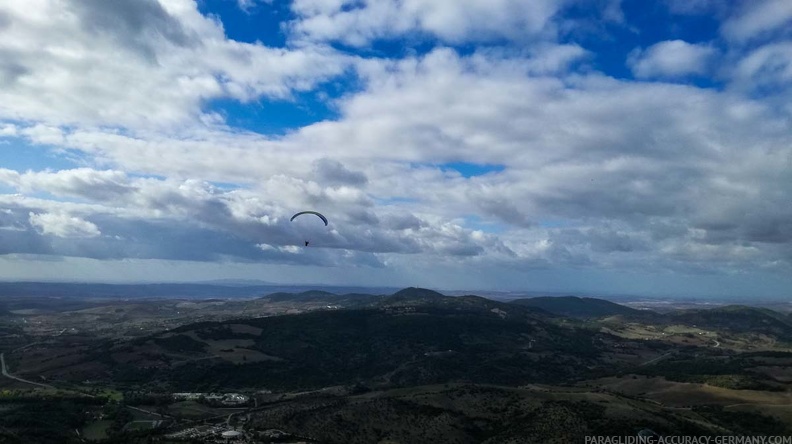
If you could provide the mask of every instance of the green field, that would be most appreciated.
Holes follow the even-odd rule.
[[[108,438],[107,431],[114,421],[108,420],[98,420],[90,423],[83,427],[81,433],[85,439],[96,441]]]
[[[138,420],[127,423],[124,427],[123,431],[142,431],[151,430],[157,427],[162,422],[159,420]]]

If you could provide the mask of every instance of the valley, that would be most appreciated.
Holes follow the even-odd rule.
[[[652,312],[593,298],[534,298],[499,301],[471,295],[448,296],[426,289],[410,288],[389,294],[337,294],[315,290],[297,293],[278,292],[251,298],[185,298],[5,297],[0,322],[3,377],[0,381],[0,436],[4,442],[27,442],[33,432],[36,442],[267,442],[452,442],[467,443],[580,442],[587,435],[634,435],[645,428],[661,435],[792,434],[792,323],[789,314],[764,308],[733,305]]]

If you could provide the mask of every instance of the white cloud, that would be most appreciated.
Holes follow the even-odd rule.
[[[366,208],[371,205],[365,195],[347,186],[322,188],[313,183],[284,177],[274,178],[261,190],[220,190],[204,182],[192,180],[129,179],[119,172],[80,169],[55,172],[29,172],[21,174],[7,170],[0,170],[0,179],[28,193],[46,191],[55,195],[64,195],[89,201],[81,204],[6,195],[5,205],[15,208],[14,214],[31,212],[30,223],[46,234],[61,234],[65,237],[87,237],[75,235],[82,219],[49,216],[49,214],[82,214],[100,222],[107,237],[103,243],[92,243],[88,257],[121,257],[125,254],[142,257],[194,260],[215,260],[222,255],[239,259],[252,259],[272,250],[260,245],[278,246],[280,252],[294,253],[293,248],[309,238],[313,245],[337,251],[294,260],[327,262],[357,260],[376,264],[368,254],[381,252],[471,255],[483,252],[481,243],[490,244],[494,241],[457,225],[432,226],[413,217],[418,223],[408,225],[406,230],[389,230],[390,224],[380,224],[381,218]],[[319,204],[333,223],[328,230],[320,224],[303,224],[288,221],[295,208],[313,208]],[[33,242],[24,252],[34,254],[50,252],[65,254],[73,250],[86,251],[86,246],[40,244],[39,250]],[[6,225],[17,226],[12,217]],[[188,246],[188,240],[203,246]],[[83,223],[84,235],[90,232]],[[56,222],[66,227],[58,229]],[[353,251],[350,255],[338,251]],[[127,246],[117,240],[126,240]]]
[[[201,15],[192,0],[176,0],[160,3],[154,0],[123,0],[110,3],[92,0],[66,2],[39,0],[34,7],[26,0],[11,0],[0,4],[0,15],[13,25],[0,28],[0,119],[31,120],[57,125],[76,124],[123,126],[130,128],[171,128],[175,125],[189,125],[202,118],[212,120],[212,116],[204,116],[204,107],[208,100],[228,97],[245,102],[263,97],[288,99],[294,91],[306,90],[320,82],[343,72],[349,61],[326,47],[313,46],[290,50],[237,42],[226,38],[221,23]]]
[[[554,15],[569,2],[564,0],[535,0],[530,2],[515,0],[457,0],[453,1],[419,0],[352,1],[344,0],[297,0],[292,3],[292,9],[298,18],[290,25],[295,36],[314,41],[337,41],[356,46],[364,46],[375,40],[383,38],[398,38],[410,33],[428,34],[446,42],[457,43],[494,40],[500,38],[521,40],[536,38],[544,34],[555,35],[551,21]]]
[[[235,234],[247,244],[297,244],[301,241],[283,222],[293,208],[327,208],[340,231],[328,233],[327,246],[373,253],[392,252],[510,257],[512,234],[531,232],[534,245],[550,242],[543,261],[609,263],[611,251],[633,256],[633,262],[650,263],[663,259],[660,244],[639,250],[632,238],[674,242],[661,236],[668,226],[703,227],[709,235],[693,242],[729,244],[752,243],[771,260],[781,259],[781,253],[769,244],[791,242],[782,199],[772,191],[782,187],[790,136],[782,118],[765,105],[736,96],[676,84],[621,82],[594,75],[556,78],[534,73],[531,59],[503,59],[499,53],[477,53],[465,58],[442,48],[422,57],[395,62],[373,61],[362,67],[367,89],[338,101],[341,119],[317,123],[277,140],[246,134],[203,132],[200,139],[136,138],[98,131],[74,132],[64,136],[69,147],[113,160],[118,167],[174,178],[168,180],[126,179],[107,171],[75,170],[48,174],[3,172],[9,183],[28,184],[29,190],[48,189],[72,197],[79,196],[109,205],[138,208],[139,216],[183,219]],[[455,161],[507,165],[502,173],[470,178],[444,172],[434,165]],[[542,228],[546,220],[564,220],[580,231],[573,237]],[[203,179],[244,184],[249,188],[229,191],[216,189],[199,180],[174,179],[199,176]],[[506,232],[479,237],[467,216],[475,216],[485,225]],[[604,227],[616,220],[625,225],[605,243]],[[410,223],[391,223],[400,212],[414,218]],[[739,194],[722,184],[754,191]],[[736,221],[738,227],[725,229],[720,226]],[[104,196],[91,188],[111,190]],[[329,148],[334,160],[326,160]]]
[[[30,171],[20,174],[15,171],[6,169],[0,169],[0,181],[17,188],[22,192],[29,193],[40,191],[45,191],[57,196],[72,197],[83,197],[98,200],[117,198],[130,191],[131,187],[125,173],[118,171],[98,171],[86,168],[70,170],[64,170],[56,172],[34,172]]]
[[[239,8],[244,11],[248,13],[259,3],[264,3],[271,4],[274,0],[236,0]]]
[[[732,82],[722,91],[683,84],[688,75],[709,75],[720,52],[714,46],[670,40],[636,51],[629,62],[637,80],[618,80],[596,71],[599,55],[588,51],[584,43],[555,43],[558,15],[567,2],[361,2],[297,0],[286,49],[229,41],[218,19],[200,15],[193,1],[122,1],[112,7],[98,0],[61,3],[39,0],[41,9],[24,10],[17,0],[0,6],[11,27],[0,22],[0,134],[14,147],[36,144],[83,156],[80,169],[0,168],[0,183],[18,194],[0,194],[0,254],[161,261],[197,261],[281,264],[312,267],[343,267],[344,271],[310,274],[335,279],[362,266],[374,276],[384,267],[407,279],[443,275],[450,282],[520,275],[528,270],[694,270],[789,270],[792,263],[790,132],[783,106],[757,92],[778,91],[791,81],[786,42],[723,50],[734,66],[717,73]],[[323,92],[316,85],[343,72],[355,86],[327,102],[337,115],[276,137],[223,126],[223,117],[204,109],[207,101],[224,96],[243,101],[264,97],[287,98],[299,91]],[[378,38],[430,42],[432,50],[378,57],[373,44]],[[319,209],[331,219],[331,226],[290,224],[289,216],[302,209]],[[630,27],[616,0],[597,5],[614,24]],[[344,55],[324,45],[328,42],[369,46],[364,57]],[[470,176],[466,164],[495,166],[493,173]],[[471,52],[442,45],[488,42]],[[717,1],[693,5],[685,13],[714,9]]]
[[[51,235],[64,238],[79,237],[95,237],[100,235],[101,233],[96,225],[83,219],[65,214],[40,213],[42,214],[29,213],[29,218],[30,224],[36,227],[45,235]]]
[[[721,32],[727,39],[738,42],[744,42],[779,32],[789,35],[790,25],[792,25],[792,2],[785,0],[753,0],[755,1],[740,2],[741,8],[738,8],[732,16],[722,24]]]
[[[646,49],[633,51],[628,60],[628,64],[637,78],[661,78],[665,77],[676,78],[691,75],[702,75],[707,74],[717,51],[712,46],[701,44],[693,44],[680,40],[673,40],[657,43]]]
[[[745,54],[732,69],[732,86],[749,91],[761,90],[768,91],[772,90],[778,94],[788,91],[792,83],[792,41],[763,45]]]
[[[719,15],[725,11],[730,4],[737,3],[730,0],[665,0],[668,4],[670,11],[675,14],[687,15],[710,14]]]

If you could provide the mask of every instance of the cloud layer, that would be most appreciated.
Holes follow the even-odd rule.
[[[561,270],[568,275],[588,272],[667,276],[745,275],[748,280],[792,272],[792,136],[789,101],[792,67],[786,2],[768,0],[737,5],[715,1],[666,3],[668,17],[719,17],[710,34],[667,35],[623,49],[623,58],[607,66],[598,48],[618,33],[632,32],[637,26],[617,2],[599,2],[595,8],[572,1],[361,2],[297,0],[275,31],[285,34],[285,46],[241,42],[228,37],[234,23],[201,11],[193,0],[39,2],[35,9],[22,1],[5,2],[0,11],[0,148],[22,154],[38,148],[75,166],[53,169],[43,157],[24,168],[0,164],[0,251],[7,259],[76,257],[100,260],[170,260],[275,266],[338,268],[360,283],[356,269],[376,270],[384,284],[403,284],[436,268],[437,286],[453,287],[458,276],[478,276],[483,288],[501,280],[515,283],[536,270]],[[277,122],[282,105],[326,110],[320,118],[269,133],[236,123],[244,112]],[[292,213],[313,208],[328,216],[331,225],[289,222]],[[273,6],[267,2],[238,1],[239,8],[251,17]]]

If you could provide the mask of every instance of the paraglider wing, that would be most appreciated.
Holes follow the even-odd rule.
[[[326,217],[320,213],[315,211],[303,211],[295,214],[291,217],[290,221],[292,221],[297,217],[304,214],[312,214],[317,216],[323,221],[325,226],[329,225],[328,224],[328,221]]]

